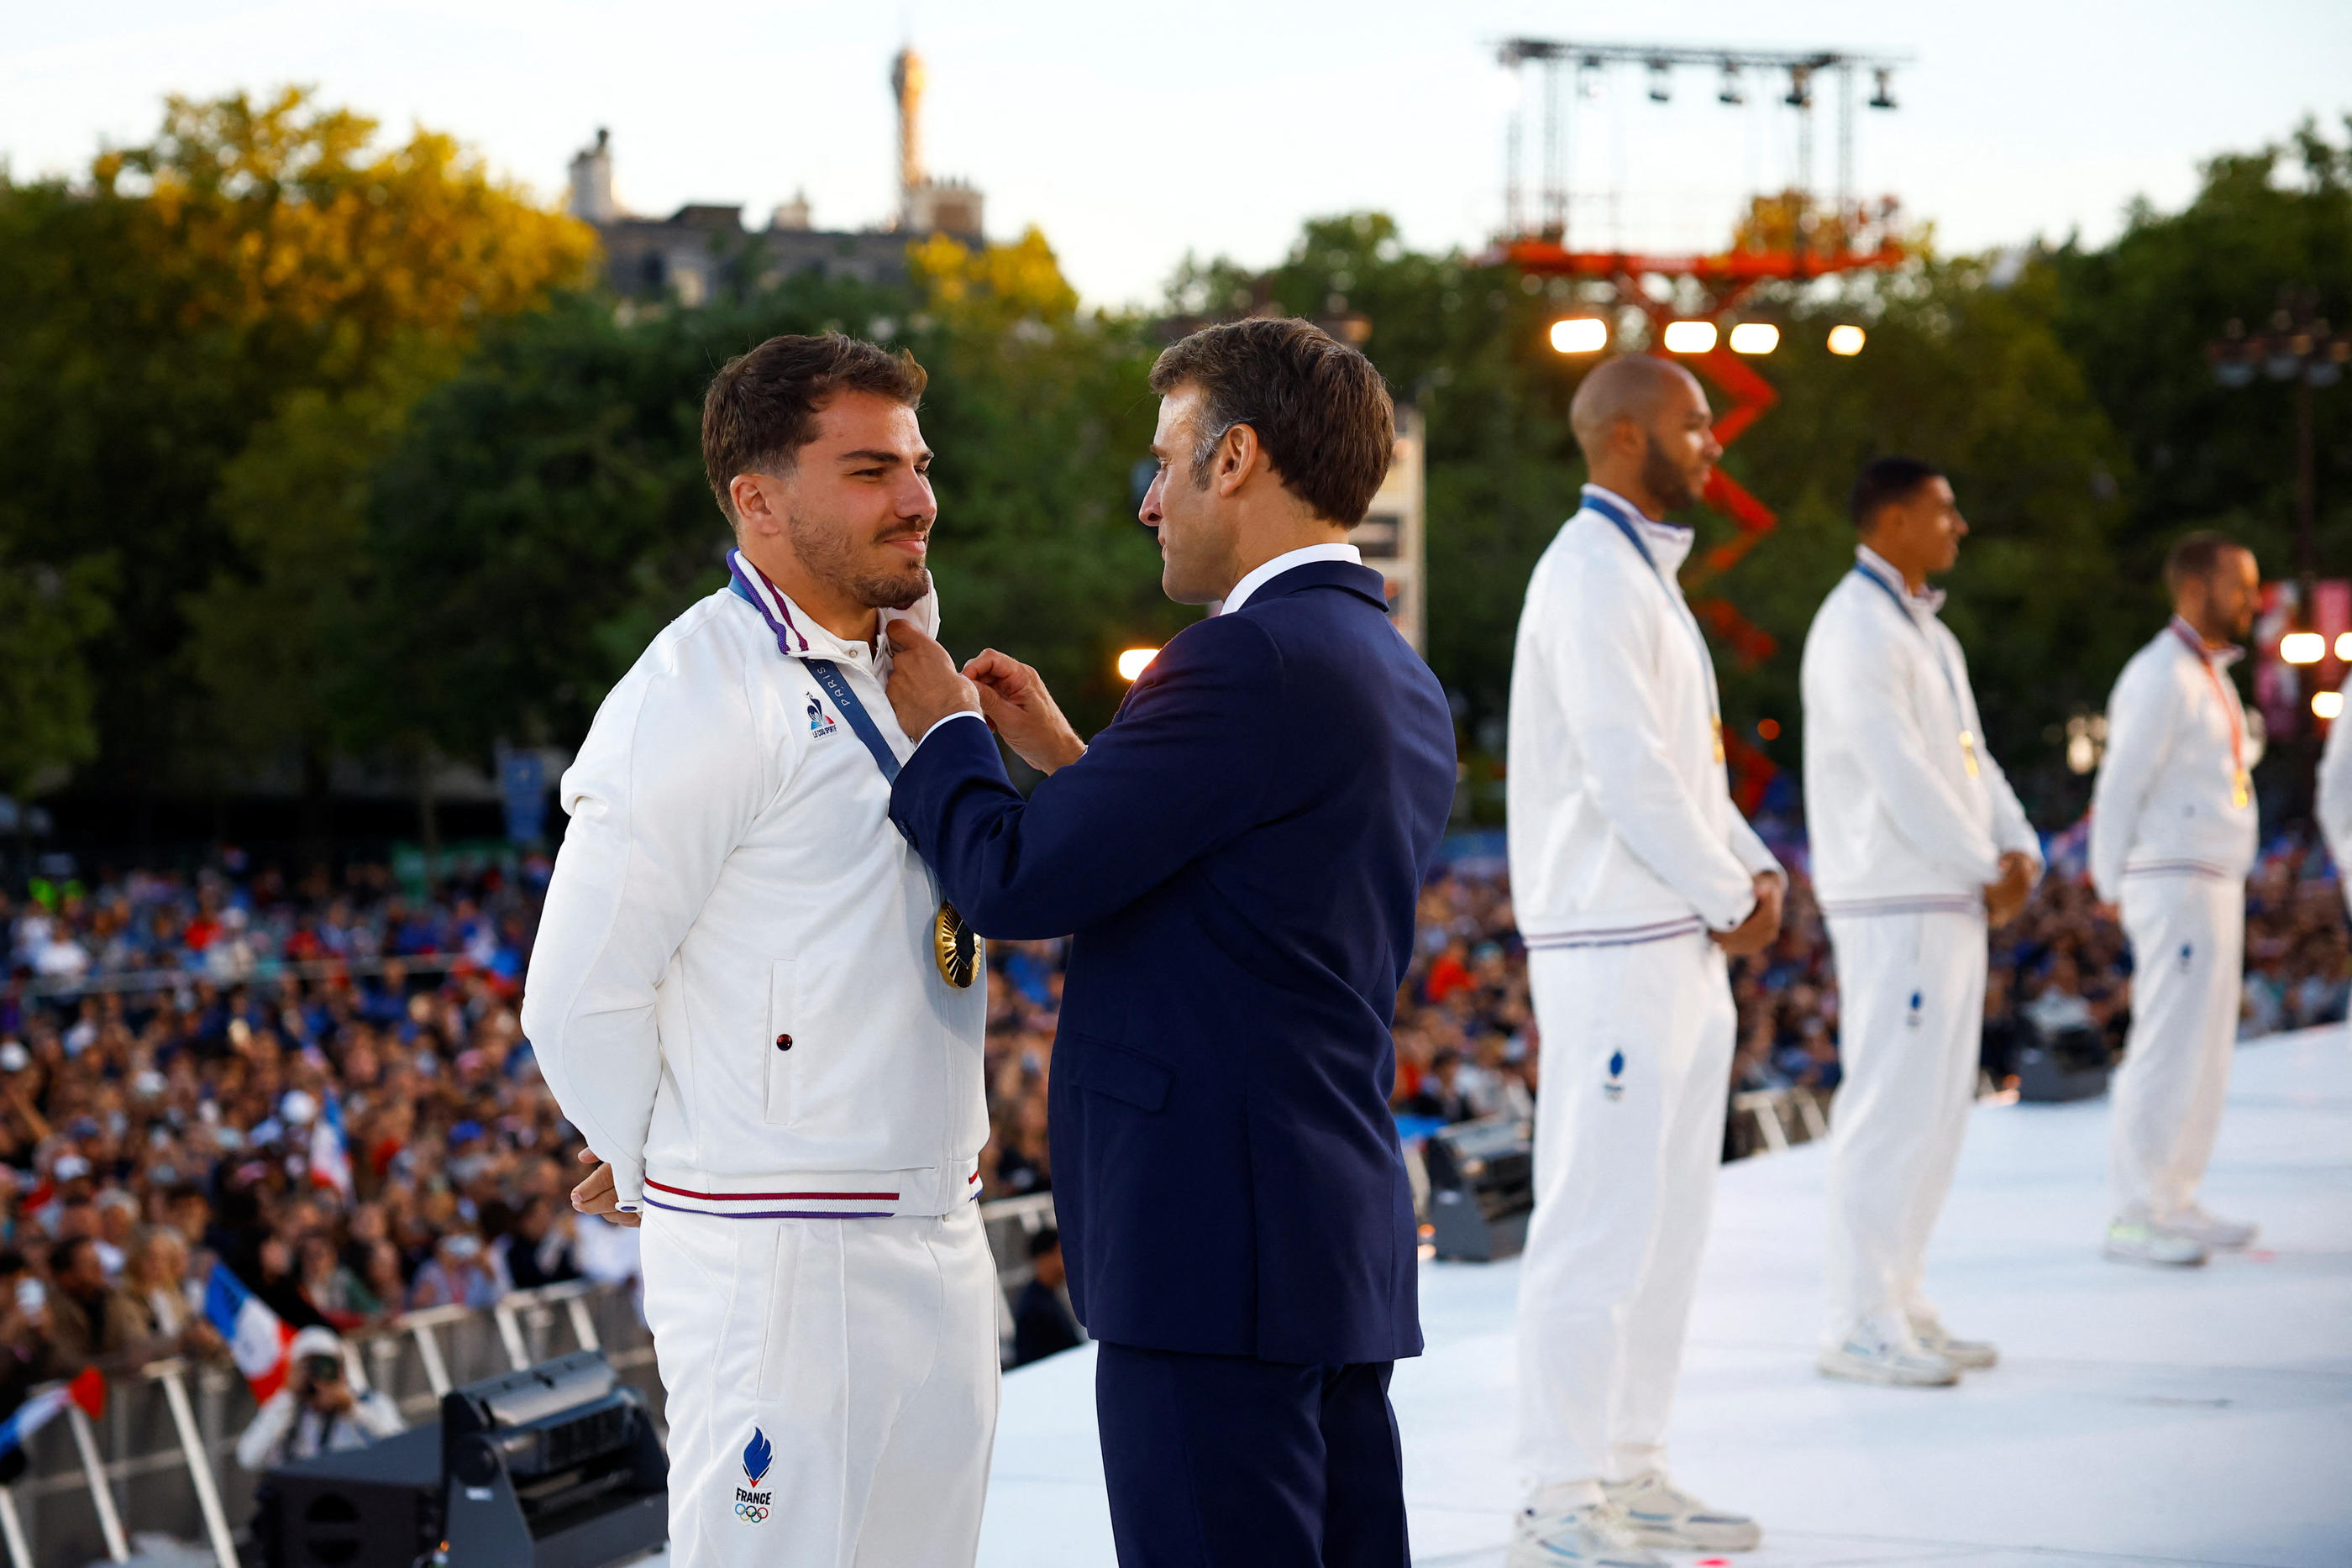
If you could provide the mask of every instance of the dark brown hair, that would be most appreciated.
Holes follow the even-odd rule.
[[[1391,464],[1395,439],[1393,405],[1380,374],[1364,355],[1303,319],[1256,319],[1203,329],[1164,350],[1153,366],[1149,384],[1163,396],[1190,382],[1204,392],[1192,468],[1195,486],[1205,485],[1215,448],[1233,425],[1249,424],[1285,486],[1326,520],[1351,527],[1361,521]]]
[[[2164,564],[2164,576],[2168,590],[2177,595],[2185,580],[2210,578],[2217,572],[2228,558],[2244,549],[2238,541],[2219,531],[2200,530],[2185,535],[2171,547]]]
[[[904,350],[896,353],[836,332],[820,336],[780,335],[726,362],[711,382],[704,401],[701,438],[708,478],[721,512],[732,527],[736,520],[729,493],[732,478],[744,474],[789,471],[801,449],[816,437],[818,414],[832,397],[844,391],[865,392],[918,408],[928,381],[926,371]]]
[[[1862,468],[1849,495],[1849,512],[1855,528],[1867,532],[1874,525],[1881,509],[1906,502],[1930,480],[1944,476],[1940,469],[1920,460],[1900,455],[1874,458]]]

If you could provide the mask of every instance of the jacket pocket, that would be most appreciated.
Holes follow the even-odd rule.
[[[767,1036],[761,1043],[766,1058],[763,1121],[772,1125],[792,1125],[797,1114],[796,1083],[799,1063],[806,1047],[793,1034],[798,1020],[793,960],[779,960],[771,965],[768,991]]]
[[[1174,1075],[1171,1068],[1150,1056],[1093,1036],[1074,1035],[1071,1042],[1078,1047],[1060,1068],[1078,1088],[1121,1101],[1144,1111],[1156,1113],[1163,1110]]]

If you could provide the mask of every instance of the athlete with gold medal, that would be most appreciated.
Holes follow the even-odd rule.
[[[1808,633],[1801,663],[1806,813],[1817,889],[1832,946],[1840,998],[1842,1080],[1831,1124],[1829,1316],[1817,1364],[1826,1375],[1882,1385],[1941,1385],[1997,1361],[1995,1347],[1949,1333],[1923,1293],[1926,1251],[1959,1154],[1978,1076],[1988,933],[2021,912],[2042,865],[2037,838],[1999,766],[1986,748],[1960,642],[1939,618],[1944,596],[1927,580],[1953,569],[1968,529],[1947,477],[1922,461],[1889,456],[1865,465],[1849,501],[1859,536],[1854,563],[1823,601]]]
[[[914,746],[888,708],[892,622],[938,630],[927,552],[937,512],[917,410],[925,373],[905,355],[829,335],[774,338],[721,368],[705,399],[702,448],[715,498],[734,536],[725,582],[663,631],[604,701],[561,791],[569,820],[532,957],[522,1019],[551,1090],[594,1153],[574,1207],[642,1229],[646,1312],[668,1399],[672,1561],[681,1568],[953,1568],[974,1556],[997,1399],[996,1275],[978,1213],[985,1005],[982,949],[889,817],[892,780]]]

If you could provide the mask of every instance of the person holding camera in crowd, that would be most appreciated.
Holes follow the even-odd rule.
[[[360,1448],[404,1430],[404,1423],[390,1398],[372,1389],[355,1389],[345,1376],[341,1340],[330,1329],[313,1326],[297,1333],[290,1347],[290,1365],[285,1384],[262,1405],[237,1441],[237,1461],[247,1471],[257,1474],[292,1461],[325,1453]]]

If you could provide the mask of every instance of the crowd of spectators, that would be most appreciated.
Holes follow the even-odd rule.
[[[403,889],[380,864],[290,879],[231,859],[199,876],[136,873],[42,884],[0,906],[10,974],[0,992],[0,1383],[93,1360],[124,1365],[170,1348],[210,1350],[200,1289],[217,1260],[290,1324],[350,1331],[417,1307],[489,1304],[508,1291],[576,1277],[624,1280],[635,1272],[635,1233],[575,1217],[565,1199],[581,1145],[541,1082],[517,1021],[520,988],[548,867],[537,859],[445,879],[428,898]],[[1504,869],[1493,860],[1459,862],[1432,877],[1422,893],[1416,955],[1398,1004],[1393,1108],[1411,1131],[1488,1114],[1527,1114],[1540,1090],[1538,1033]],[[2023,916],[1993,939],[1984,1061],[1996,1083],[2011,1071],[2022,1033],[2094,1035],[2118,1048],[2129,1016],[2129,957],[2120,931],[2063,854]],[[1046,1102],[1066,945],[1032,940],[992,944],[985,1077],[992,1133],[981,1163],[986,1196],[1012,1198],[1051,1189]],[[2342,907],[2326,855],[2289,838],[2268,849],[2250,888],[2244,1033],[2343,1019],[2352,979]],[[1732,967],[1739,1034],[1728,1092],[1793,1086],[1830,1093],[1839,1082],[1837,989],[1822,916],[1800,872],[1778,942]]]

